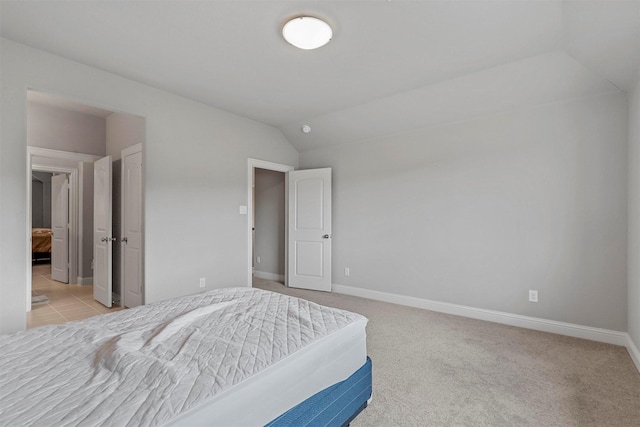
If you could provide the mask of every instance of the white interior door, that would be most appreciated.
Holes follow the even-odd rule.
[[[288,212],[287,239],[288,246],[287,263],[287,285],[292,287],[331,292],[331,168],[293,171],[287,173]]]
[[[122,272],[123,306],[132,307],[143,304],[143,277],[142,273],[143,257],[143,226],[142,203],[143,167],[141,145],[137,145],[131,148],[122,151],[122,233]]]
[[[110,155],[94,162],[94,243],[94,259],[93,284],[94,299],[108,307],[112,307],[112,159]]]
[[[51,191],[51,210],[52,242],[51,249],[52,265],[51,269],[52,279],[65,283],[69,283],[69,183],[67,174],[60,174],[52,176]]]

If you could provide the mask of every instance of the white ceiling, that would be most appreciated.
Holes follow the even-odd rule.
[[[302,151],[470,119],[475,117],[631,88],[640,60],[640,0],[556,1],[521,0],[339,1],[86,1],[1,1],[0,6],[0,36],[136,80],[280,128],[295,147]],[[279,32],[286,19],[303,13],[326,19],[334,28],[333,41],[316,51],[297,50],[283,40]],[[304,135],[300,130],[301,124],[310,124],[313,132]]]

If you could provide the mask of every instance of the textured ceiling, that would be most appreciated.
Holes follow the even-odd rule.
[[[0,33],[3,37],[181,95],[280,128],[295,147],[302,151],[324,146],[357,141],[547,103],[629,89],[637,72],[640,55],[640,0],[559,1],[515,0],[436,1],[262,1],[111,1],[89,2],[49,1],[1,1],[0,6]],[[306,13],[326,19],[334,28],[333,41],[316,51],[300,51],[282,40],[280,29],[287,18]],[[305,122],[314,129],[308,135],[299,131]]]

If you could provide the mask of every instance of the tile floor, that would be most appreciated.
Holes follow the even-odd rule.
[[[27,329],[45,325],[58,324],[83,319],[100,314],[121,310],[122,308],[117,306],[107,308],[93,299],[93,287],[73,284],[65,284],[51,279],[51,264],[37,264],[32,267],[32,295],[46,295],[49,299],[48,303],[36,304],[32,306],[32,310],[27,313]]]

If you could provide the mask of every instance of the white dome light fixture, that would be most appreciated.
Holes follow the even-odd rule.
[[[323,46],[331,40],[332,36],[332,29],[324,20],[309,16],[300,16],[290,20],[283,25],[282,33],[285,40],[294,46],[306,50],[312,50]]]

